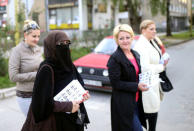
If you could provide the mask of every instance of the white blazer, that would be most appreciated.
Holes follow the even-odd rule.
[[[158,74],[163,71],[164,71],[164,66],[161,64],[159,64],[160,58],[158,51],[159,51],[161,55],[161,51],[160,50],[154,41],[152,40],[153,45],[159,50],[157,51],[148,40],[147,38],[142,35],[140,35],[140,37],[138,41],[135,44],[133,49],[137,51],[140,55],[140,59],[141,69],[142,72],[152,71],[153,73]],[[160,89],[160,82],[158,81],[151,87],[150,87],[148,91],[146,91],[142,92],[142,98],[144,110],[145,113],[154,113],[159,111],[161,98],[160,99],[161,94]]]

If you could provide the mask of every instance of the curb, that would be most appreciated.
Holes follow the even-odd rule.
[[[3,99],[13,96],[17,95],[16,94],[16,87],[12,87],[10,88],[4,89],[0,89],[0,100]]]

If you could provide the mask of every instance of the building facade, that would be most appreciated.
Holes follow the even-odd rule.
[[[25,4],[27,8],[26,11],[28,16],[33,19],[37,21],[41,27],[42,31],[57,30],[64,30],[67,32],[80,32],[88,30],[94,30],[99,29],[110,28],[113,21],[115,25],[122,23],[129,23],[128,16],[128,12],[124,9],[120,9],[118,5],[114,7],[110,0],[105,0],[107,1],[101,0],[35,0],[31,1],[27,0],[22,0]],[[185,29],[188,25],[188,5],[189,7],[188,0],[170,0],[170,14],[172,31],[177,31]],[[166,16],[159,13],[158,15],[152,16],[149,3],[149,0],[141,0],[141,9],[139,10],[139,14],[142,20],[146,19],[150,19],[154,20],[159,31],[165,31],[166,25]],[[8,6],[7,10],[9,19],[10,19],[10,23],[15,23],[14,12],[14,0],[8,0]],[[124,3],[123,3],[125,8],[125,1]],[[1,12],[0,10],[0,18],[1,16]],[[1,1],[7,1],[5,0],[0,0]]]

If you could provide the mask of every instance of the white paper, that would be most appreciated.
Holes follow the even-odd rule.
[[[159,80],[159,74],[154,74],[153,72],[149,71],[148,72],[144,72],[140,74],[139,75],[139,82],[142,83],[146,84],[147,86],[147,88],[149,88],[156,84]]]
[[[83,97],[83,96],[86,92],[86,91],[82,86],[78,80],[72,80],[62,91],[57,94],[54,98],[55,101],[82,101]]]

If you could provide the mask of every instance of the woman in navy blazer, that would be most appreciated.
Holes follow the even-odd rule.
[[[140,115],[143,115],[143,111],[141,99],[141,91],[144,91],[149,90],[147,89],[145,84],[141,83],[138,82],[138,75],[141,71],[139,54],[135,51],[131,49],[131,43],[133,39],[134,35],[132,28],[128,25],[127,24],[123,24],[115,27],[113,33],[114,39],[115,39],[118,46],[117,50],[112,54],[108,62],[107,67],[108,65],[109,78],[112,86],[111,109],[111,121],[112,131],[143,131],[141,124],[142,125],[146,127],[146,123],[144,117]]]

